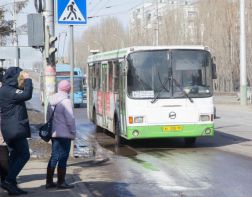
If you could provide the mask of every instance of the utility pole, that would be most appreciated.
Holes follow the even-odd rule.
[[[156,0],[156,24],[157,22],[156,27],[156,46],[160,45],[159,44],[159,5],[158,1],[160,0]]]
[[[19,53],[18,40],[18,36],[16,30],[17,23],[16,14],[16,2],[17,1],[13,0],[13,30],[14,28],[13,35],[13,45],[15,48],[15,66],[18,67],[19,67]]]
[[[48,97],[54,93],[56,92],[56,75],[55,54],[56,50],[54,47],[54,43],[57,39],[58,38],[54,37],[55,33],[54,16],[54,0],[46,0],[45,3],[45,9],[43,13],[45,20],[45,28],[44,26],[45,32],[45,45],[43,53],[43,60],[44,74],[43,72],[44,78],[44,106],[45,122],[46,120],[46,114],[48,102]]]
[[[246,42],[245,23],[245,4],[244,0],[240,0],[240,104],[243,105],[247,105],[247,82],[246,65]]]

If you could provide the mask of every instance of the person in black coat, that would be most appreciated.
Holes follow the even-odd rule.
[[[28,117],[25,101],[30,100],[32,96],[33,87],[32,86],[32,81],[27,73],[23,72],[21,68],[15,67],[11,67],[7,69],[3,79],[3,83],[0,89],[0,98],[1,120],[1,131],[4,139],[8,147],[9,151],[8,169],[8,173],[4,181],[2,181],[1,186],[3,189],[8,191],[9,195],[15,195],[26,194],[26,192],[17,187],[17,183],[16,178],[29,159],[30,158],[29,147],[27,139],[31,136]]]

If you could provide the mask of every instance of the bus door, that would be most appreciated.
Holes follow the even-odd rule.
[[[107,124],[106,108],[107,104],[106,102],[107,102],[108,83],[108,63],[106,62],[102,62],[102,123],[105,128],[107,128],[108,125]]]
[[[93,93],[96,88],[96,80],[95,69],[95,65],[93,64],[89,64],[88,67],[88,77],[89,75],[88,82],[88,92],[86,92],[87,106],[88,111],[89,115],[89,117],[90,117],[94,118],[92,116],[94,103],[93,96],[94,93]]]
[[[126,102],[125,104],[126,98],[126,79],[127,73],[125,67],[126,67],[125,62],[126,61],[123,61],[119,63],[120,70],[119,85],[119,102],[120,116],[121,134],[126,135]]]

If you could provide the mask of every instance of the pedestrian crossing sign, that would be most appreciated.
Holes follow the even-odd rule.
[[[76,25],[87,24],[86,0],[57,0],[57,20],[58,24],[69,25]]]

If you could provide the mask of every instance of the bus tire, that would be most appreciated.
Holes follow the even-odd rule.
[[[191,137],[187,138],[184,138],[185,144],[187,147],[191,147],[195,145],[196,139],[196,137]]]
[[[92,120],[95,126],[95,132],[102,132],[103,130],[103,128],[97,125],[97,118],[95,109],[94,107]]]
[[[121,136],[120,123],[117,119],[115,119],[114,128],[115,126],[114,132],[115,130],[115,145],[118,147],[122,146],[124,143],[122,142],[124,142]]]

